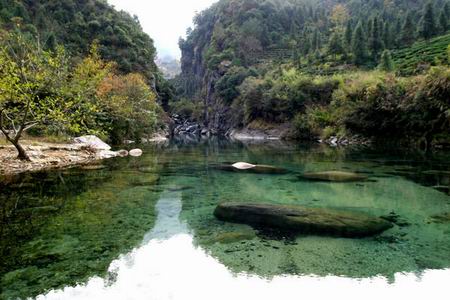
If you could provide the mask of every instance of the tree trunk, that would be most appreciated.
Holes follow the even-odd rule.
[[[24,161],[31,161],[28,155],[25,150],[20,144],[19,142],[13,142],[13,144],[18,152],[18,154],[17,158]]]

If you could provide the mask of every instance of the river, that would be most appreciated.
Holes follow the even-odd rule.
[[[448,294],[450,274],[450,194],[450,152],[438,152],[431,155],[413,151],[366,148],[334,148],[317,145],[300,145],[274,141],[259,143],[245,143],[212,139],[200,142],[172,142],[166,145],[144,146],[144,156],[137,158],[119,158],[106,161],[102,167],[86,170],[78,169],[21,175],[16,178],[3,178],[0,193],[0,299],[7,299],[251,299],[287,299],[328,297],[354,299],[402,298],[419,299],[437,293]],[[258,202],[336,208],[382,216],[395,216],[396,222],[392,228],[374,237],[355,239],[302,234],[296,235],[218,221],[213,214],[216,205],[223,201]],[[330,170],[354,172],[368,176],[368,180],[348,183],[307,181],[300,178],[302,173]],[[240,161],[276,166],[288,170],[286,174],[256,174],[224,171],[219,166]]]

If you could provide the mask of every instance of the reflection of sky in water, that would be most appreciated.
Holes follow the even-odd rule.
[[[109,270],[116,274],[116,280],[110,285],[107,280],[96,277],[91,279],[87,284],[51,292],[37,299],[179,299],[187,300],[220,299],[313,299],[331,298],[336,299],[416,299],[426,299],[433,295],[438,298],[450,292],[448,284],[450,277],[450,270],[426,271],[419,278],[414,274],[396,274],[395,283],[390,284],[383,278],[362,279],[358,280],[332,276],[327,277],[295,276],[277,276],[270,280],[244,274],[234,275],[223,265],[200,248],[194,247],[192,237],[186,224],[181,222],[179,218],[182,207],[181,193],[165,191],[156,205],[158,215],[154,228],[145,236],[142,246],[112,262]]]

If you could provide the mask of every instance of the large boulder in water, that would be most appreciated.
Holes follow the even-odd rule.
[[[237,203],[230,202],[219,204],[215,209],[214,214],[219,220],[246,224],[262,228],[272,229],[276,229],[295,233],[327,235],[347,237],[365,237],[374,235],[385,231],[393,226],[390,222],[364,213],[347,211],[328,208],[316,208],[292,205],[281,205],[250,203]]]
[[[327,171],[323,172],[319,172],[303,173],[299,178],[314,181],[338,182],[349,182],[362,181],[367,179],[367,176],[351,172],[335,171]]]
[[[220,170],[234,172],[244,172],[262,174],[285,174],[289,172],[286,169],[268,165],[255,165],[243,162],[239,162],[231,165],[221,165],[217,168]]]

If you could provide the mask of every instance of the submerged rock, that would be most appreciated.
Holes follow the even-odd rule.
[[[448,212],[438,215],[431,216],[431,219],[433,223],[442,223],[440,224],[446,223],[450,223],[450,212]]]
[[[143,152],[141,149],[133,149],[129,151],[129,155],[135,157],[137,157],[142,156]]]
[[[255,165],[243,162],[239,162],[232,165],[220,165],[218,168],[219,170],[235,172],[246,172],[262,174],[285,174],[289,172],[286,169],[268,165]]]
[[[351,172],[335,171],[327,171],[323,172],[319,172],[303,173],[299,178],[315,181],[338,182],[348,182],[363,181],[367,179],[368,177],[367,176]]]
[[[248,231],[244,231],[242,232],[227,232],[221,233],[215,236],[213,240],[213,242],[224,244],[227,244],[239,242],[246,240],[250,240],[254,238],[256,236],[254,232]]]
[[[144,173],[148,173],[152,174],[157,173],[158,169],[152,166],[149,166],[145,167],[140,167],[138,170],[139,172]]]
[[[84,165],[80,167],[80,169],[85,170],[92,170],[90,171],[101,170],[107,168],[105,165]]]
[[[159,182],[160,178],[158,175],[147,175],[145,176],[135,177],[131,180],[130,184],[133,186],[153,186],[157,184]]]
[[[214,214],[219,220],[246,224],[266,228],[273,228],[280,229],[284,231],[293,232],[304,234],[315,234],[348,237],[365,237],[374,235],[385,231],[393,226],[390,222],[364,213],[356,212],[352,212],[327,208],[315,208],[291,205],[281,205],[250,203],[236,203],[230,202],[219,204],[215,209]]]

